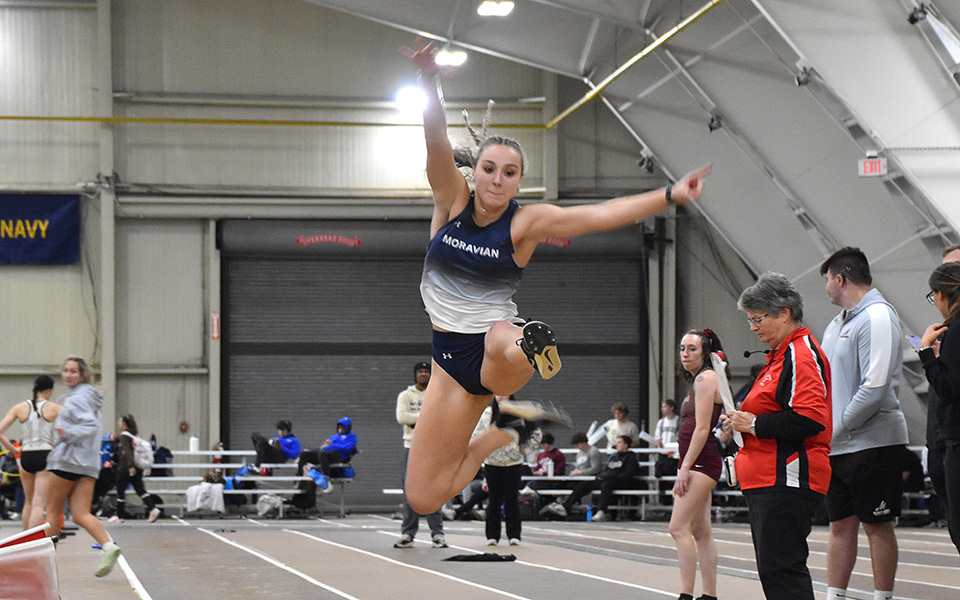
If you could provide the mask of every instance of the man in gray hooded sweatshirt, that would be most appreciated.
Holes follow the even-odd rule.
[[[902,367],[901,329],[896,311],[873,286],[867,257],[857,248],[845,247],[834,253],[821,265],[820,273],[826,278],[826,291],[832,302],[843,309],[826,328],[821,345],[830,363],[832,378],[832,396],[833,432],[830,455],[832,475],[826,502],[831,524],[827,556],[827,600],[845,599],[847,585],[856,560],[858,528],[862,522],[869,540],[874,577],[875,600],[892,599],[898,556],[898,549],[893,525],[900,512],[902,484],[902,457],[907,439],[907,426],[897,396]]]

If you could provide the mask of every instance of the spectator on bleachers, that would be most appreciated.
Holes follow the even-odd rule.
[[[615,417],[604,423],[603,427],[606,431],[607,441],[607,449],[614,449],[617,444],[617,440],[622,436],[626,436],[630,438],[632,447],[639,447],[640,431],[638,425],[632,421],[626,420],[630,410],[625,403],[617,403],[610,409]]]
[[[676,403],[671,399],[666,399],[661,406],[662,417],[657,422],[654,435],[658,449],[668,445],[677,443],[680,417],[676,412]],[[679,461],[675,453],[671,451],[659,455],[656,461],[654,474],[657,478],[676,475]]]
[[[281,420],[276,423],[278,434],[275,438],[268,439],[257,431],[250,436],[256,452],[256,460],[255,465],[259,468],[262,463],[282,463],[298,458],[301,453],[301,443],[292,433],[292,423],[288,420]],[[261,475],[269,475],[269,469],[261,469]]]
[[[471,518],[481,521],[486,521],[486,512],[484,508],[484,502],[488,499],[489,495],[482,465],[475,478],[461,491],[462,504],[455,509],[454,520],[467,520]]]
[[[566,470],[566,460],[565,456],[559,449],[554,446],[555,439],[552,433],[546,432],[542,435],[541,445],[542,449],[537,456],[536,466],[533,471],[534,475],[542,476],[547,475],[564,475]]]
[[[735,407],[739,407],[743,400],[749,392],[754,382],[765,364],[760,364],[755,364],[750,367],[748,380],[736,391],[733,398]]]
[[[571,442],[577,447],[578,451],[575,462],[575,469],[569,474],[572,476],[589,476],[598,474],[603,466],[603,459],[599,450],[595,447],[590,445],[586,434],[582,432],[578,432],[572,436]]]
[[[602,492],[597,510],[593,517],[593,521],[603,521],[608,519],[607,512],[614,491],[621,489],[633,489],[637,483],[635,478],[638,473],[639,462],[636,454],[630,450],[632,439],[624,435],[617,439],[615,451],[604,463],[595,480],[578,482],[572,492],[562,504],[556,502],[545,507],[545,511],[561,517],[567,517],[572,509],[573,505],[586,495],[598,489]]]
[[[318,450],[306,450],[301,453],[298,462],[298,474],[309,471],[311,467],[317,468],[323,476],[328,478],[334,476],[332,464],[338,464],[347,463],[357,451],[357,437],[352,431],[352,420],[346,416],[337,421],[337,432],[329,437]],[[321,485],[325,492],[333,489]]]

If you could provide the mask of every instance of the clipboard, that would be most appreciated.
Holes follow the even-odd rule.
[[[725,412],[728,411],[737,410],[734,404],[730,386],[726,376],[726,370],[727,364],[718,353],[715,352],[710,354],[711,362],[716,376],[718,388],[723,404]],[[743,447],[743,440],[742,435],[739,431],[733,430],[733,438],[738,447]]]

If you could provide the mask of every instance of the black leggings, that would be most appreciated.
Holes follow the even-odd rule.
[[[951,539],[959,553],[960,551],[960,445],[947,446],[944,452],[944,475],[947,498],[947,515],[948,527]]]
[[[298,475],[303,474],[303,466],[307,463],[311,463],[317,466],[321,473],[329,477],[332,476],[332,471],[331,464],[344,463],[343,459],[337,450],[308,450],[302,452],[298,461]]]
[[[508,539],[521,539],[521,523],[518,494],[520,489],[522,465],[517,465],[502,467],[487,465],[484,468],[489,491],[489,499],[486,516],[485,532],[487,539],[499,540],[501,531],[501,506],[506,524],[506,532]]]
[[[151,496],[146,490],[143,481],[143,471],[140,469],[135,469],[135,474],[131,476],[128,469],[118,468],[117,473],[116,485],[117,493],[117,512],[119,516],[123,516],[125,512],[125,498],[126,488],[128,484],[132,484],[134,489],[141,499],[146,507],[147,511],[151,511],[155,508],[155,504]]]

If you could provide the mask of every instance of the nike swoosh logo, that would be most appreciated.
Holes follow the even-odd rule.
[[[552,369],[553,368],[554,360],[550,355],[550,349],[548,349],[544,352],[544,356],[550,364],[550,368]]]

